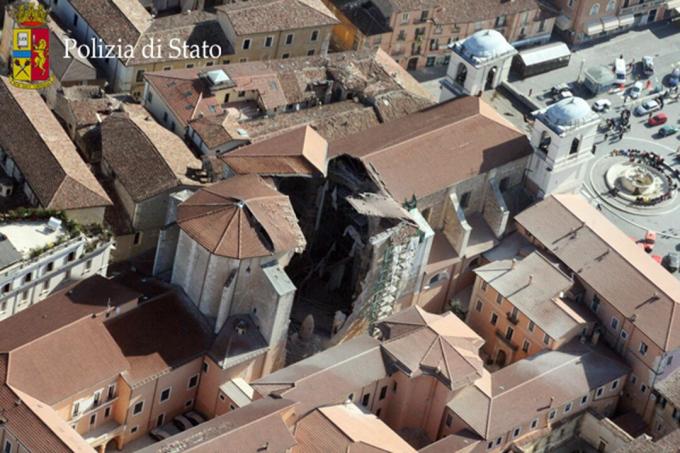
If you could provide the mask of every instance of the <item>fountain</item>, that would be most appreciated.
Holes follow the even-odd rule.
[[[614,163],[608,170],[605,177],[608,188],[616,193],[617,196],[630,202],[639,202],[636,204],[657,204],[647,202],[657,199],[670,191],[671,180],[663,170],[654,167],[645,162],[630,160]],[[642,199],[643,203],[639,203]]]

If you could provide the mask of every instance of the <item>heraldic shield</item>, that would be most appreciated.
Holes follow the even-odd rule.
[[[50,40],[50,32],[47,26],[48,14],[42,5],[24,3],[18,5],[15,10],[15,24],[13,32],[13,42],[11,66],[11,83],[20,88],[39,89],[50,85],[53,81],[53,76],[50,72],[49,60]]]

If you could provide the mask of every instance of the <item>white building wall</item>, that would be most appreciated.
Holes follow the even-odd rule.
[[[69,280],[81,280],[97,274],[106,275],[109,262],[112,243],[108,242],[100,245],[94,250],[90,252],[85,251],[87,242],[83,236],[60,245],[34,259],[25,260],[0,271],[0,321],[46,298],[63,282]],[[70,253],[75,253],[74,259],[69,261]],[[52,271],[47,269],[52,262]]]

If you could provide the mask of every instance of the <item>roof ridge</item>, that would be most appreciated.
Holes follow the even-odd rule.
[[[629,267],[633,269],[654,287],[666,296],[666,298],[672,303],[671,313],[673,312],[674,308],[679,302],[674,301],[673,297],[657,285],[648,277],[646,273],[642,272],[620,253],[616,247],[612,247],[605,238],[604,238],[579,217],[556,196],[552,196],[553,199],[565,209],[568,213],[585,226],[606,245],[608,249],[621,258]],[[670,337],[670,328],[665,335],[665,340],[667,344]],[[580,201],[586,203],[589,207],[593,207],[584,199],[582,197]],[[621,230],[614,226],[619,231],[624,234]],[[632,311],[637,312],[637,308]],[[612,223],[607,219],[605,218],[606,221]]]

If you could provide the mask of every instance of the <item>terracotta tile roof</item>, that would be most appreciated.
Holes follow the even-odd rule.
[[[469,453],[476,450],[480,445],[483,439],[475,433],[467,429],[456,433],[448,435],[435,442],[434,442],[419,450],[419,453],[448,453],[452,452],[461,453]]]
[[[103,326],[100,318],[85,318],[60,329],[51,332],[33,341],[10,352],[9,366],[7,378],[8,384],[51,406],[58,404],[82,390],[107,381],[111,381],[130,366],[115,342]]]
[[[425,374],[434,375],[451,388],[456,389],[472,383],[482,375],[483,363],[479,356],[479,349],[484,341],[462,321],[450,312],[443,316],[430,314],[415,306],[387,318],[379,326],[387,338],[383,343],[383,348],[391,359],[399,363],[402,370],[413,377]]]
[[[112,319],[106,323],[106,328],[122,354],[130,364],[129,369],[123,376],[132,386],[140,385],[151,379],[167,372],[171,369],[182,365],[206,353],[215,337],[207,322],[192,304],[183,300],[178,294],[173,291],[157,297],[141,305],[136,309]]]
[[[114,113],[105,119],[101,126],[102,158],[114,172],[116,178],[135,202],[143,201],[182,185],[199,186],[199,182],[191,178],[202,168],[202,164],[179,137],[159,124],[142,109],[129,106],[127,113]]]
[[[233,315],[228,317],[218,334],[209,351],[210,356],[224,369],[226,369],[265,353],[268,349],[268,344],[259,329],[255,321],[249,314],[244,315]],[[238,333],[237,328],[245,332],[243,333]]]
[[[577,399],[605,384],[627,375],[630,370],[622,361],[604,346],[594,347],[574,340],[559,350],[541,352],[528,359],[521,360],[491,374],[485,372],[484,376],[473,385],[465,388],[450,400],[447,406],[476,432],[485,439],[493,439],[510,431],[518,426],[527,424],[533,419],[548,413],[552,409],[561,407],[566,403]]]
[[[152,20],[151,15],[146,11],[138,0],[67,0],[95,33],[107,44],[118,44],[135,46],[140,36],[148,27]]]
[[[63,422],[57,426],[51,426],[43,420],[37,412],[32,398],[25,398],[23,392],[13,390],[6,382],[8,363],[8,355],[3,353],[0,357],[0,409],[4,430],[17,438],[25,448],[32,452],[68,453],[79,452],[94,452],[95,450],[87,446],[79,435]]]
[[[233,48],[218,22],[215,14],[204,11],[191,11],[154,18],[148,27],[139,38],[135,50],[135,57],[126,61],[127,64],[140,65],[175,60],[173,47],[184,44],[188,46],[197,45],[218,46],[221,50],[220,55],[230,55],[234,53]],[[160,52],[154,52],[152,56],[143,57],[142,50],[148,43],[160,49]]]
[[[250,385],[262,395],[273,394],[299,403],[295,413],[301,416],[316,408],[327,404],[344,402],[350,393],[366,386],[371,385],[388,375],[383,360],[379,341],[366,335],[358,337],[279,370],[255,381]]]
[[[0,145],[16,163],[43,208],[64,210],[108,206],[111,202],[104,190],[78,154],[75,147],[42,99],[37,91],[14,88],[5,77],[0,77]]]
[[[477,97],[467,97],[437,105],[329,144],[329,155],[334,156],[347,154],[361,159],[374,174],[375,179],[399,202],[409,199],[415,194],[417,198],[422,198],[497,167],[528,156],[533,152],[527,137],[496,112],[493,108]]]
[[[72,284],[53,294],[38,304],[32,306],[16,314],[0,323],[0,352],[9,352],[84,318],[105,313],[110,307],[114,309],[119,306],[136,304],[140,293],[129,289],[106,278],[97,275]]]
[[[327,163],[327,141],[309,126],[304,126],[281,134],[270,140],[256,143],[224,154],[221,158],[229,168],[236,174],[254,174],[273,176],[298,175],[303,176],[325,176]]]
[[[217,8],[224,13],[238,36],[278,31],[294,31],[300,29],[327,26],[339,23],[331,11],[325,6],[321,0],[250,0],[246,1],[237,1]]]
[[[200,190],[185,202],[179,206],[177,214],[177,223],[183,231],[213,254],[239,259],[262,256],[267,256],[286,251],[301,251],[304,247],[305,241],[288,197],[275,190],[256,175],[247,175],[234,177]]]
[[[269,453],[286,453],[297,444],[284,421],[284,417],[294,406],[294,402],[284,399],[263,398],[255,401],[237,410],[231,411],[142,449],[137,453],[172,453],[195,452],[223,452],[256,453],[263,450]]]
[[[347,452],[371,451],[384,452],[415,453],[415,449],[411,446],[380,419],[371,413],[366,413],[352,403],[321,407],[296,422],[295,435],[300,451]]]
[[[553,254],[605,300],[609,302],[627,318],[632,319],[635,326],[665,351],[671,351],[680,346],[680,282],[670,274],[659,269],[658,264],[628,237],[579,195],[554,195],[533,206],[516,216],[516,220]]]

